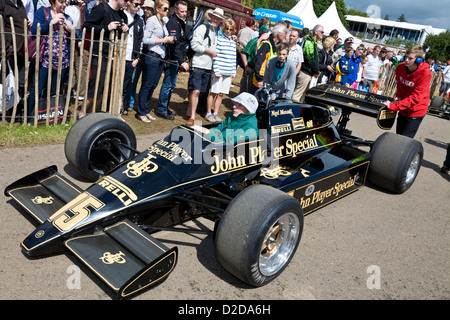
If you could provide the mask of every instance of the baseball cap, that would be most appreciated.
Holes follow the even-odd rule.
[[[255,113],[258,107],[258,102],[255,96],[247,92],[243,92],[231,100],[236,103],[239,103],[245,107],[249,112],[250,113]]]
[[[344,42],[347,43],[348,42],[352,42],[353,44],[354,40],[353,37],[349,37],[347,38],[346,38]]]
[[[260,27],[259,30],[260,33],[269,32],[270,30],[270,28],[266,25],[264,25]]]

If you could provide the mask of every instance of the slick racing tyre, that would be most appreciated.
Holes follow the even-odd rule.
[[[229,272],[246,283],[257,287],[265,285],[277,277],[287,266],[294,255],[301,237],[303,226],[303,214],[299,203],[296,199],[281,191],[271,187],[262,185],[254,185],[243,190],[229,205],[219,223],[215,240],[216,257],[221,265]]]
[[[66,158],[73,169],[83,177],[91,181],[95,181],[106,174],[112,169],[122,162],[134,156],[136,145],[136,138],[134,132],[125,122],[110,114],[104,113],[96,113],[87,116],[77,121],[70,130],[66,138],[64,147]]]
[[[422,144],[418,141],[407,137],[391,133],[383,133],[375,142],[371,151],[371,160],[369,168],[368,177],[370,182],[389,191],[400,194],[409,189],[415,180],[419,172],[424,153]]]
[[[435,108],[443,108],[445,102],[445,98],[440,96],[434,96],[432,99],[431,104],[430,102],[430,107]]]

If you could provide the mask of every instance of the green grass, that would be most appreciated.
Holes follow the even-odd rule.
[[[73,123],[69,123],[65,125],[49,126],[40,126],[36,127],[30,126],[25,126],[21,124],[16,124],[12,126],[8,123],[0,125],[0,148],[15,147],[20,147],[55,144],[63,143],[67,134]]]

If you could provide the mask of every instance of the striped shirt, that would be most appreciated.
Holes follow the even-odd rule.
[[[213,70],[214,74],[218,74],[226,76],[236,75],[236,42],[232,40],[232,37],[228,37],[224,34],[218,37],[216,49],[217,56],[213,60]]]

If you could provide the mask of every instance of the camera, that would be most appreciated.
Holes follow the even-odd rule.
[[[177,36],[176,31],[172,30],[169,32],[169,35],[173,37],[173,41],[174,43],[177,42]]]
[[[78,1],[76,0],[72,0],[68,1],[68,3],[69,7],[71,5],[78,5]]]

